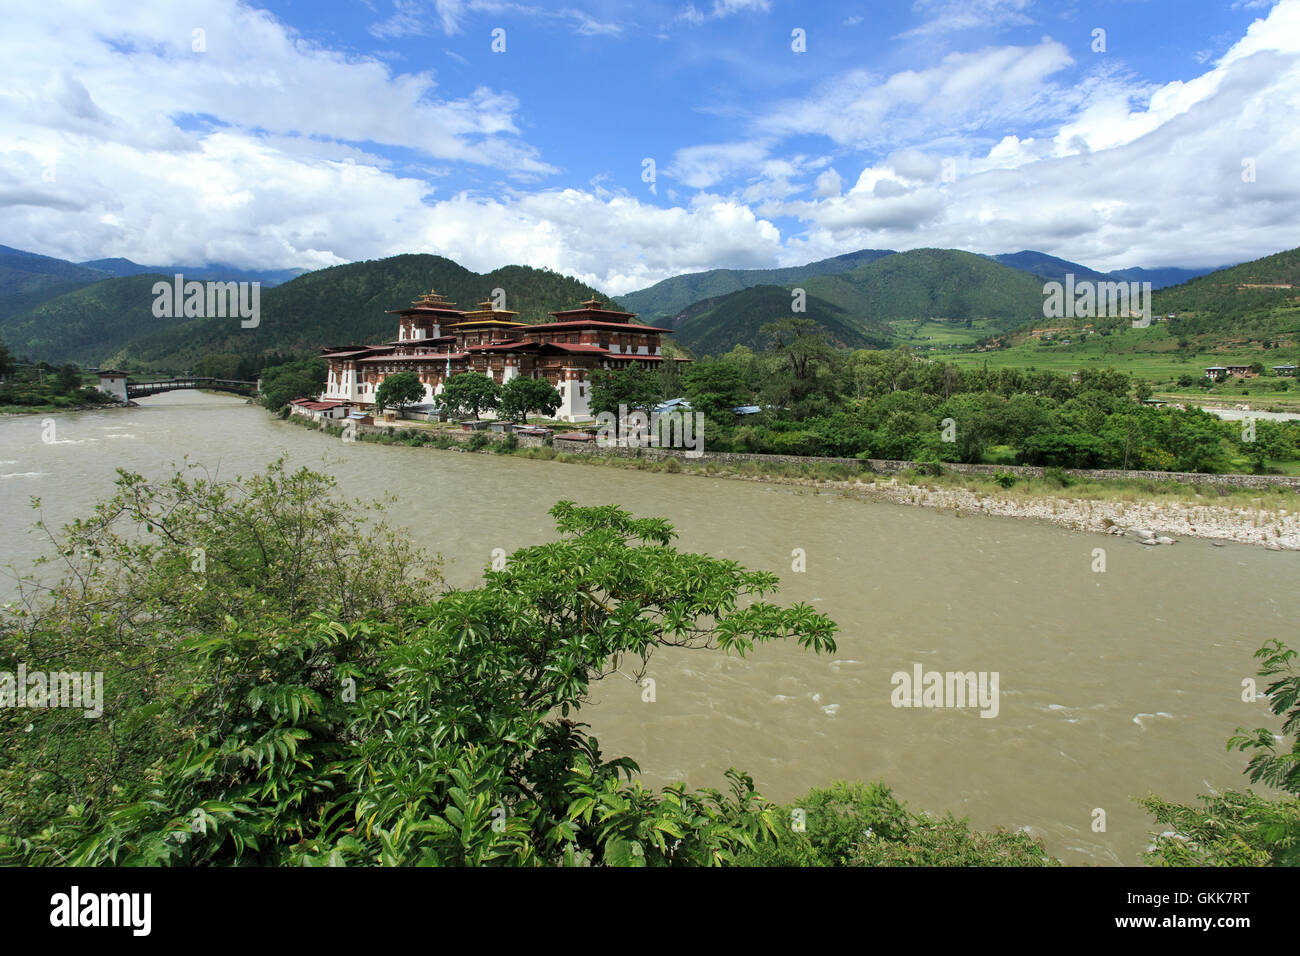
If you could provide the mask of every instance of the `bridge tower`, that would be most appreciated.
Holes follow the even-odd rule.
[[[128,403],[127,384],[127,373],[122,371],[107,369],[100,369],[99,374],[98,390],[111,396],[118,401],[124,403]]]

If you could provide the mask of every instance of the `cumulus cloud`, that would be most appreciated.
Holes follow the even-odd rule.
[[[786,205],[785,212],[808,222],[808,235],[794,248],[815,250],[865,246],[908,248],[924,245],[956,246],[986,252],[1032,247],[1104,269],[1155,263],[1210,265],[1267,254],[1300,243],[1300,185],[1291,174],[1300,153],[1300,3],[1286,2],[1253,27],[1210,72],[1187,83],[1170,83],[1153,91],[1144,108],[1131,109],[1124,98],[1097,101],[1064,125],[1050,141],[1006,137],[983,156],[965,157],[953,182],[934,181],[926,159],[906,150],[864,170],[854,188],[842,197]],[[1254,182],[1242,173],[1248,161],[1254,170]]]
[[[555,168],[525,138],[517,93],[486,85],[446,95],[432,73],[398,73],[376,59],[340,53],[309,42],[266,13],[226,0],[196,0],[179,14],[166,0],[142,0],[109,16],[87,0],[70,13],[32,4],[10,12],[0,42],[0,198],[7,244],[75,259],[123,255],[142,262],[223,261],[246,266],[311,268],[411,251],[436,252],[480,271],[515,262],[562,270],[616,295],[685,271],[798,263],[866,247],[953,246],[991,253],[1033,247],[1104,269],[1132,265],[1214,265],[1300,244],[1300,0],[1282,0],[1198,77],[1156,86],[1092,63],[1081,74],[1056,40],[950,54],[925,67],[884,75],[851,69],[805,96],[754,106],[754,118],[730,139],[678,148],[659,164],[663,196],[631,195],[594,169],[576,189],[554,185]],[[493,0],[412,6],[402,2],[379,14],[420,13],[426,31],[452,33]],[[474,192],[455,171],[482,170],[492,193]],[[739,4],[703,6],[701,16],[739,12]],[[29,51],[42,46],[49,62],[34,63]],[[1244,161],[1252,163],[1254,182],[1243,181]]]

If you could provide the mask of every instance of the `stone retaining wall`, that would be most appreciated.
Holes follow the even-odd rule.
[[[726,464],[749,462],[764,464],[785,464],[828,463],[880,474],[891,475],[932,466],[913,461],[759,454],[731,452],[704,452],[695,458],[688,458],[684,449],[648,447],[600,447],[594,442],[554,439],[552,445],[557,453],[576,455],[601,455],[609,457],[692,460]],[[1164,481],[1254,489],[1282,487],[1300,491],[1300,476],[1189,473],[1109,469],[1064,469],[1065,474],[1085,479],[1098,480],[1130,479]],[[1042,477],[1046,469],[1034,466],[941,463],[944,473],[991,475],[1002,472],[1022,477]],[[402,427],[357,424],[357,435],[391,433]],[[516,435],[520,447],[539,447],[547,443],[542,436]],[[467,443],[475,432],[443,431],[438,433],[456,442]],[[504,435],[485,432],[491,442],[500,441]],[[328,421],[329,426],[342,427],[341,421]]]

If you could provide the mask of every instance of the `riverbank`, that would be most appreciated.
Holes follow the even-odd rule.
[[[514,447],[480,433],[466,434],[400,427],[359,430],[357,440],[438,448],[465,453],[482,452],[589,465],[790,485],[945,511],[961,516],[990,515],[1042,521],[1075,530],[1108,535],[1126,535],[1139,542],[1175,543],[1180,537],[1254,545],[1272,550],[1300,550],[1300,492],[1285,484],[1267,488],[1236,487],[1230,484],[1195,484],[1170,479],[1134,478],[1090,478],[1053,469],[1039,476],[1018,477],[1009,470],[970,474],[942,471],[937,475],[909,469],[888,475],[863,470],[855,464],[808,460],[738,461],[563,452],[551,446]],[[339,436],[343,426],[290,416],[293,423]]]

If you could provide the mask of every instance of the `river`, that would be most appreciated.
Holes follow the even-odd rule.
[[[1155,827],[1134,799],[1149,793],[1186,802],[1203,792],[1244,786],[1244,755],[1225,752],[1224,741],[1239,725],[1277,727],[1262,702],[1242,702],[1242,680],[1255,673],[1252,651],[1267,638],[1293,636],[1299,555],[1190,540],[1162,549],[1010,518],[967,517],[769,484],[341,441],[289,424],[230,396],[176,392],[145,399],[139,408],[0,419],[0,499],[7,564],[23,568],[43,548],[27,499],[40,495],[48,521],[61,523],[88,512],[92,502],[109,494],[118,466],[158,477],[186,456],[222,476],[253,474],[278,456],[331,473],[347,497],[399,496],[390,519],[407,527],[416,543],[443,555],[451,584],[473,585],[497,548],[512,550],[553,536],[547,509],[561,497],[587,504],[611,503],[670,519],[680,532],[679,545],[779,573],[784,584],[776,600],[809,602],[841,624],[837,654],[819,657],[794,646],[764,646],[744,661],[712,652],[663,652],[651,664],[656,700],[643,703],[641,688],[617,676],[603,683],[595,706],[583,712],[607,754],[637,758],[648,785],[722,786],[730,765],[750,771],[764,795],[784,802],[835,779],[883,780],[914,808],[966,816],[980,829],[1026,827],[1069,864],[1136,864]],[[975,709],[895,708],[891,676],[918,664],[929,670],[997,672],[1000,682],[1000,712],[987,720]],[[1105,548],[1107,571],[1095,573],[1093,549]],[[793,549],[806,553],[806,571],[792,571]],[[1094,832],[1095,809],[1105,810],[1105,832]]]

